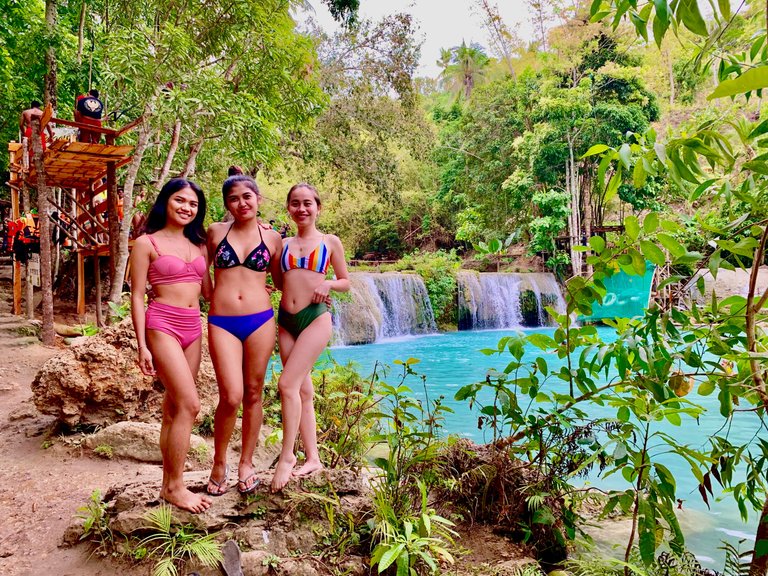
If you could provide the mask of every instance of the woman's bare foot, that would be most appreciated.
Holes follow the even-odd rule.
[[[296,457],[292,454],[289,459],[280,458],[275,471],[271,485],[272,492],[279,492],[288,482],[290,480],[293,469],[296,463]]]
[[[161,499],[182,509],[194,513],[201,513],[207,510],[211,505],[212,501],[208,496],[196,494],[184,487],[177,490],[172,490],[168,488],[162,489],[160,495]]]
[[[292,474],[295,477],[300,477],[309,475],[315,472],[323,469],[322,463],[318,460],[307,460],[301,467],[293,471]]]

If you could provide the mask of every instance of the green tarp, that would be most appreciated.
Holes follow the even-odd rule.
[[[655,267],[652,263],[646,261],[646,271],[644,275],[629,275],[620,270],[612,276],[603,280],[607,291],[602,304],[594,303],[592,316],[580,317],[578,321],[587,322],[597,322],[604,319],[625,318],[631,318],[643,315],[645,309],[648,305]]]

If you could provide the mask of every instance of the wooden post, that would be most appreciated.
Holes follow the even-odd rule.
[[[33,117],[32,122],[33,133],[32,140],[37,181],[39,225],[40,231],[40,269],[42,300],[42,339],[44,345],[51,346],[55,344],[54,319],[51,270],[52,258],[51,225],[49,219],[49,187],[47,186],[43,155],[41,126],[39,119]]]
[[[22,271],[21,264],[15,257],[13,260],[13,300],[12,311],[14,315],[22,315],[22,308],[21,304],[22,296],[22,286],[21,275]],[[19,190],[12,187],[11,194],[12,211],[11,216],[13,221],[17,221],[20,217],[19,194]],[[22,180],[21,186],[24,185]]]
[[[77,249],[77,282],[76,286],[77,294],[77,313],[81,322],[84,322],[86,309],[85,304],[85,284],[84,255],[82,249]],[[72,194],[72,198],[75,203],[75,213],[73,221],[77,223],[77,220],[83,212],[82,206],[77,200],[77,196],[78,190],[74,189]],[[76,231],[77,235],[80,240],[82,245],[86,244],[83,231],[76,227]]]
[[[96,249],[93,258],[95,284],[96,310],[96,321],[98,327],[104,327],[104,321],[102,307],[102,294],[100,272],[100,258]]]
[[[85,304],[85,283],[84,260],[83,252],[80,249],[77,253],[77,313],[80,318],[81,322],[84,321],[86,311]]]

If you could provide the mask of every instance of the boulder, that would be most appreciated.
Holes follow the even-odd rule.
[[[244,576],[265,576],[269,574],[269,559],[271,555],[267,552],[262,550],[255,550],[242,553],[241,558],[241,566]]]
[[[292,552],[309,553],[317,538],[312,529],[322,528],[326,517],[325,500],[312,498],[311,494],[326,494],[335,492],[337,486],[344,486],[347,496],[362,501],[369,491],[361,477],[355,485],[349,478],[351,470],[324,470],[303,478],[293,478],[281,493],[271,493],[270,486],[273,470],[263,470],[256,473],[260,483],[252,494],[245,496],[239,494],[232,478],[230,489],[224,494],[215,498],[212,506],[204,513],[194,514],[173,508],[174,521],[180,524],[190,524],[196,528],[210,532],[225,530],[233,533],[233,539],[243,543],[247,548],[264,550],[277,556],[286,556]],[[108,508],[109,526],[113,533],[128,537],[143,530],[147,523],[145,518],[148,512],[160,505],[158,498],[161,484],[160,470],[112,487],[103,497]],[[209,470],[184,473],[186,487],[195,492],[203,492],[207,483]],[[362,518],[371,511],[357,509]],[[366,497],[370,507],[370,496]]]
[[[116,422],[127,420],[150,422],[160,420],[163,386],[158,380],[142,375],[136,363],[137,352],[136,340],[129,318],[116,325],[104,328],[96,335],[79,341],[47,361],[37,374],[32,384],[34,404],[40,412],[54,416],[62,423],[71,427],[82,425],[107,426]],[[217,399],[216,379],[206,344],[207,338],[203,335],[203,356],[197,381],[202,408],[200,414],[210,413],[214,409]]]
[[[108,451],[109,457],[126,458],[142,462],[155,463],[162,463],[162,455],[159,448],[160,432],[161,427],[159,423],[127,422],[119,422],[100,430],[96,433],[87,437],[83,442],[86,447],[93,449],[104,447],[103,451]],[[209,448],[204,439],[192,433],[190,448],[190,453],[198,460],[203,460],[209,453]]]

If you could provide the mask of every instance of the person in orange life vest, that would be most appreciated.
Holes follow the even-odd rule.
[[[99,98],[99,94],[98,90],[92,89],[85,95],[79,95],[76,99],[74,115],[75,121],[79,123],[95,126],[100,128],[102,125],[102,116],[104,107],[102,102]],[[80,128],[77,141],[91,143],[99,143],[101,138],[101,133],[82,128]]]
[[[29,108],[23,111],[20,116],[19,124],[19,128],[23,135],[29,139],[29,150],[30,158],[32,155],[32,146],[31,142],[32,134],[32,120],[35,119],[41,120],[43,113],[40,102],[36,100],[32,100]],[[52,140],[54,136],[50,122],[46,127],[47,136]],[[42,148],[44,152],[47,147],[47,141],[45,132],[41,133],[42,143]]]

